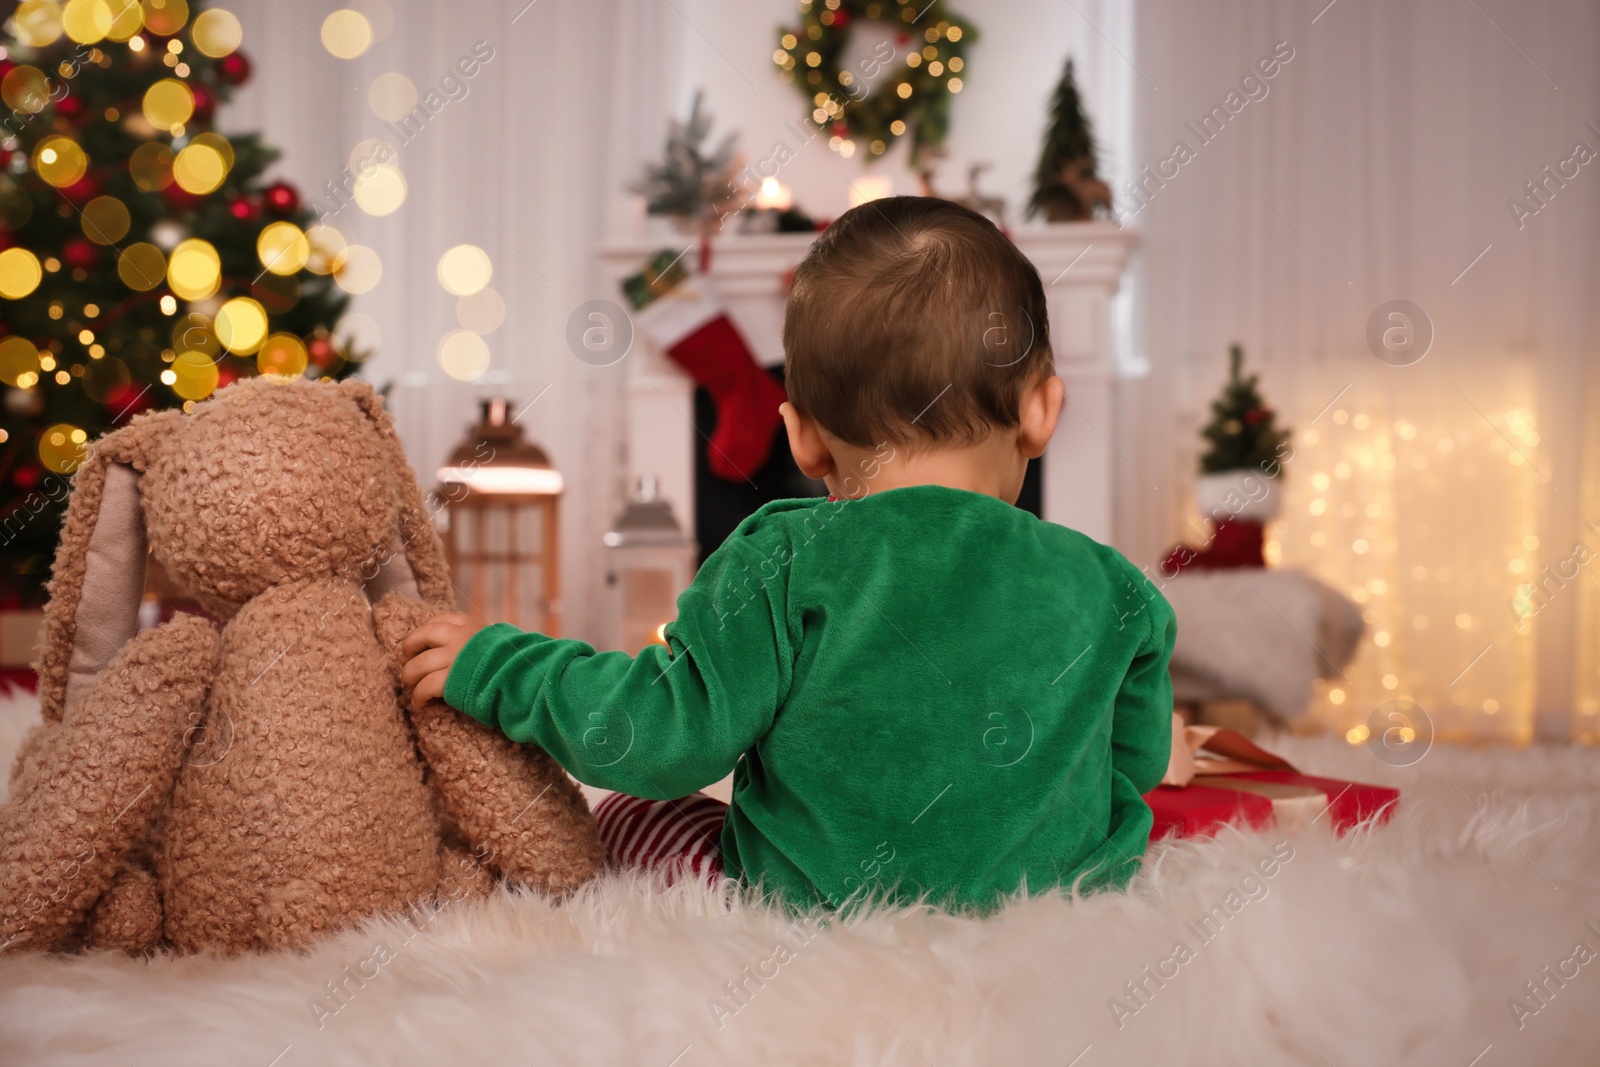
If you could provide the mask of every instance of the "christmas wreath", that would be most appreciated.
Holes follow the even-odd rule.
[[[779,48],[772,55],[784,78],[797,86],[813,107],[809,118],[820,129],[830,132],[830,147],[845,157],[853,155],[859,140],[871,158],[884,154],[897,139],[910,135],[912,163],[942,144],[948,129],[950,96],[962,90],[967,47],[978,37],[972,25],[949,12],[942,0],[934,0],[922,7],[879,0],[800,0],[800,26],[780,30]],[[852,65],[845,62],[852,32],[860,22],[883,22],[887,37],[872,52]]]

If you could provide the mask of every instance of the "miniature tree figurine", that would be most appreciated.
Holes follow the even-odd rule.
[[[1277,453],[1280,445],[1289,438],[1289,429],[1277,427],[1274,413],[1266,404],[1258,389],[1258,376],[1253,374],[1245,378],[1242,374],[1243,347],[1235,343],[1230,348],[1230,376],[1221,393],[1212,403],[1212,419],[1201,431],[1210,446],[1201,459],[1201,473],[1210,474],[1250,468],[1274,477],[1279,469]]]
[[[1199,545],[1179,544],[1171,550],[1161,565],[1162,573],[1169,577],[1189,568],[1214,569],[1266,566],[1265,527],[1281,510],[1282,499],[1275,483],[1288,456],[1280,454],[1290,432],[1276,425],[1273,411],[1267,407],[1258,389],[1256,375],[1242,376],[1243,348],[1236,343],[1230,347],[1230,375],[1220,395],[1212,403],[1212,419],[1200,432],[1210,446],[1200,459],[1201,473],[1195,485],[1195,505],[1210,526]]]
[[[1049,125],[1034,176],[1034,190],[1025,215],[1030,218],[1042,213],[1049,222],[1091,219],[1097,209],[1109,210],[1111,203],[1110,187],[1097,178],[1091,122],[1083,111],[1073,72],[1073,63],[1069,57],[1052,101]]]
[[[721,209],[735,199],[737,194],[732,178],[738,164],[735,149],[737,135],[730,133],[709,153],[705,146],[714,119],[702,109],[703,94],[697,90],[687,121],[670,120],[663,161],[646,166],[644,177],[631,188],[645,197],[648,214],[664,215],[698,224],[710,216],[721,213]]]

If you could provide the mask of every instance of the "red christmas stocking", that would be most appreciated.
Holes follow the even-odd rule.
[[[717,424],[708,444],[707,455],[710,468],[717,477],[731,481],[746,481],[767,462],[774,432],[781,420],[778,408],[786,399],[785,391],[758,366],[740,334],[704,278],[691,278],[636,313],[635,320],[646,335],[711,395],[717,409]]]

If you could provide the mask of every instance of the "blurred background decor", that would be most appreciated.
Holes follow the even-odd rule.
[[[698,566],[697,547],[685,534],[674,513],[671,502],[659,496],[659,487],[653,475],[644,475],[603,540],[606,550],[606,628],[603,640],[606,646],[635,654],[649,643],[665,644],[664,627],[676,617],[677,598],[689,585]]]
[[[436,525],[441,533],[460,609],[481,625],[501,621],[554,636],[561,636],[559,509],[565,482],[543,449],[526,439],[516,419],[527,409],[515,410],[504,396],[483,400],[479,419],[438,472]]]
[[[950,126],[951,97],[963,89],[969,50],[979,37],[976,29],[937,0],[918,5],[887,0],[799,0],[800,24],[782,30],[773,59],[785,82],[793,84],[806,99],[810,122],[829,135],[828,147],[848,160],[860,145],[869,161],[887,153],[901,137],[909,139],[909,160],[914,166],[925,153],[939,151]]]
[[[186,313],[210,317],[214,334],[222,302],[247,297],[306,348],[306,373],[346,374],[351,356],[386,394],[414,466],[439,470],[482,399],[544,396],[520,420],[568,484],[557,519],[565,632],[599,641],[604,633],[604,537],[641,476],[653,472],[702,552],[771,495],[812,492],[771,439],[767,468],[721,479],[704,460],[718,406],[638,328],[617,284],[661,248],[701,271],[696,238],[629,186],[662,157],[663,131],[692,115],[715,116],[698,151],[715,155],[731,135],[738,219],[711,236],[710,279],[754,362],[771,378],[787,277],[811,235],[788,211],[822,222],[874,196],[934,191],[1003,208],[1014,238],[1040,269],[1071,403],[1027,497],[1045,515],[1109,542],[1157,577],[1170,549],[1198,545],[1195,471],[1230,344],[1246,351],[1295,452],[1271,492],[1260,553],[1268,575],[1293,568],[1359,606],[1366,632],[1340,676],[1318,680],[1301,721],[1358,743],[1369,716],[1392,700],[1410,700],[1430,713],[1442,738],[1600,740],[1599,12],[1551,1],[1307,11],[1230,0],[1204,9],[1158,0],[1018,1],[983,9],[883,4],[622,0],[578,6],[488,0],[468,7],[276,0],[272,5],[138,4],[139,26],[97,0],[4,5],[6,187],[27,192],[0,197],[0,252],[38,285],[0,303],[9,352],[63,346],[31,389],[6,384],[0,427],[8,435],[0,526],[6,567],[48,546],[63,485],[38,445],[67,461],[117,410],[91,398],[89,371],[115,353],[145,401],[181,405],[172,327]],[[67,136],[130,213],[120,247],[96,244],[49,183],[41,142]],[[235,157],[222,186],[144,190],[133,183],[133,151],[208,161],[204,140],[225,135]],[[336,273],[264,275],[256,241],[271,221],[345,244]],[[1080,221],[1023,215],[1048,176],[1071,188],[1063,163],[1109,188],[1112,206]],[[165,271],[187,239],[208,241],[224,264],[211,310],[171,289]],[[183,81],[195,100],[183,136],[143,130],[145,95],[158,81]],[[101,293],[145,296],[152,339],[88,323],[115,303]],[[153,245],[163,256],[161,285],[133,290],[114,268],[129,243]],[[888,138],[854,107],[927,108]],[[31,112],[26,67],[73,90]],[[96,288],[49,319],[50,287]],[[260,352],[221,356],[217,373],[260,371]],[[270,165],[232,131],[256,131],[283,155]],[[155,346],[143,372],[108,339]],[[294,309],[270,300],[288,281],[300,286]]]
[[[643,175],[631,188],[645,199],[647,213],[670,218],[684,232],[698,232],[726,213],[738,195],[732,179],[742,163],[736,153],[737,134],[728,133],[713,147],[707,144],[713,120],[703,107],[703,94],[696,92],[687,119],[670,121],[662,159],[646,166]]]
[[[1051,101],[1047,130],[1033,178],[1033,191],[1028,203],[1027,218],[1042,214],[1048,222],[1079,221],[1109,213],[1112,205],[1111,187],[1099,179],[1091,121],[1085,113],[1074,77],[1072,61],[1069,57]]]
[[[280,153],[257,133],[219,133],[218,111],[251,76],[239,19],[226,10],[175,1],[162,5],[29,2],[12,6],[0,72],[6,118],[0,140],[0,372],[5,394],[0,426],[0,521],[8,531],[0,580],[0,609],[39,606],[69,476],[81,461],[87,442],[147,409],[193,405],[236,378],[259,373],[343,377],[368,353],[333,336],[349,297],[336,281],[353,254],[338,229],[318,224],[293,184],[267,174]]]

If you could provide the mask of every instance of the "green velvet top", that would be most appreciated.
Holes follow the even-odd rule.
[[[1168,666],[1176,630],[1172,610],[1158,591],[1119,552],[992,497],[936,485],[879,491],[856,501],[792,500],[770,503],[748,518],[704,564],[665,630],[667,643],[631,656],[498,624],[473,636],[447,676],[446,701],[518,742],[538,743],[582,783],[653,799],[679,798],[734,773],[732,801],[721,839],[726,871],[799,904],[841,904],[864,895],[987,908],[1017,890],[1042,891],[1078,881],[1086,889],[1126,884],[1143,854],[1153,818],[1141,795],[1159,783],[1169,759],[1172,704]]]

